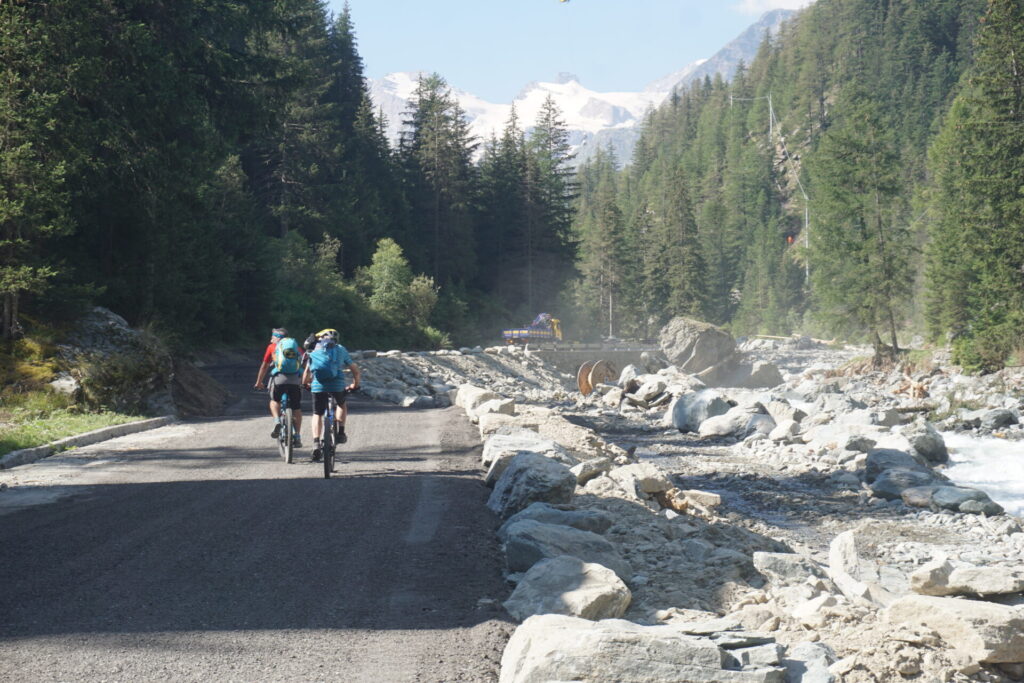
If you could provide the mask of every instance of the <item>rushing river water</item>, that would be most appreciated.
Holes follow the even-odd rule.
[[[983,490],[996,502],[1003,506],[1007,513],[1024,517],[1024,441],[1012,441],[991,437],[976,437],[961,433],[946,432],[942,435],[950,452],[950,465],[944,473],[956,483]]]

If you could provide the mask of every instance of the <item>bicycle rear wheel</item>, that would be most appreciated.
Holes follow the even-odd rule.
[[[287,407],[284,412],[283,417],[285,422],[281,432],[281,450],[283,459],[287,464],[291,464],[293,459],[294,426],[293,417],[293,408]]]

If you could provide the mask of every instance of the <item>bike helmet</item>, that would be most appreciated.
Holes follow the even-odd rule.
[[[315,334],[311,334],[303,341],[303,348],[308,352],[314,350],[316,346],[317,342],[317,338]]]
[[[289,334],[286,328],[275,328],[272,332],[272,338],[279,339],[285,337]]]
[[[337,343],[339,339],[339,335],[337,330],[332,328],[327,328],[316,333],[316,337],[321,340],[328,340]]]

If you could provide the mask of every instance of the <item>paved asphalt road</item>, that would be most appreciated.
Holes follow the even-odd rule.
[[[488,491],[479,481],[479,438],[458,409],[410,411],[356,398],[349,417],[349,435],[335,478],[324,480],[321,465],[308,463],[308,448],[292,466],[279,459],[262,395],[241,393],[242,399],[225,418],[191,421],[98,444],[0,473],[0,482],[12,487],[0,493],[0,681],[496,681],[500,653],[512,628],[499,604],[508,595],[494,533],[497,521],[484,507]],[[218,377],[236,391],[244,388],[256,367],[221,367]]]

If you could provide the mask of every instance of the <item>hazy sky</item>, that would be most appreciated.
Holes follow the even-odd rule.
[[[529,81],[551,81],[560,71],[576,74],[583,85],[596,91],[639,90],[648,83],[712,54],[770,9],[803,7],[809,0],[551,0],[348,0],[367,77],[378,78],[393,71],[437,71],[452,85],[494,102],[510,102]],[[333,11],[340,11],[345,0],[327,0]]]

